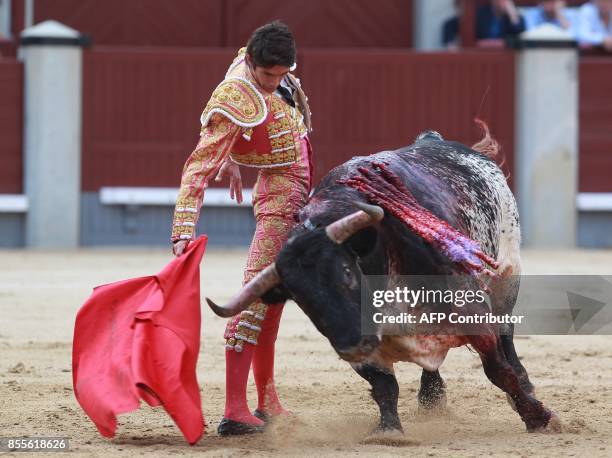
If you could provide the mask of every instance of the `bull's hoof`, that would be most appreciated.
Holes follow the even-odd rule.
[[[512,409],[516,412],[518,412],[517,407],[516,409],[516,404],[512,398],[507,392],[506,394],[506,398],[508,403]],[[529,392],[528,393],[530,396],[535,398],[535,390],[532,390]]]
[[[407,438],[401,430],[394,429],[390,430],[383,430],[377,429],[362,441],[362,443],[370,445],[381,445],[401,447],[416,445],[421,444],[416,440]]]
[[[551,413],[550,419],[546,425],[541,427],[535,428],[530,431],[531,432],[550,434],[557,434],[563,432],[563,425],[555,413]]]
[[[417,413],[420,415],[425,415],[427,416],[443,414],[447,411],[447,399],[446,394],[443,393],[442,395],[434,397],[418,397],[418,406]]]
[[[265,426],[260,426],[243,423],[232,420],[225,418],[223,418],[219,424],[217,431],[219,435],[223,437],[239,435],[243,435],[259,433],[263,432]]]

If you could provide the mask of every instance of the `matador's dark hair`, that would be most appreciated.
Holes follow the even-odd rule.
[[[247,52],[251,57],[255,66],[268,67],[272,67],[276,65],[287,67],[292,67],[296,60],[296,48],[293,35],[287,25],[279,21],[275,21],[260,27],[254,31],[247,45]]]

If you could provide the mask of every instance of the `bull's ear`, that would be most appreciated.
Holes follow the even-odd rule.
[[[345,243],[349,245],[352,250],[361,258],[365,257],[371,253],[376,246],[378,239],[378,231],[373,227],[366,227],[350,237]]]
[[[265,304],[277,304],[285,302],[291,297],[289,293],[282,284],[272,288],[262,295],[260,298]]]

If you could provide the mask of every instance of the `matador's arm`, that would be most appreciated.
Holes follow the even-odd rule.
[[[202,130],[200,139],[196,147],[187,160],[183,169],[181,183],[174,213],[171,241],[193,239],[204,195],[204,191],[212,175],[216,173],[230,153],[233,145],[243,129],[221,114],[215,113]]]

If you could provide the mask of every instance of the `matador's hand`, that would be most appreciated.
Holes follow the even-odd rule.
[[[218,173],[215,179],[216,182],[220,182],[225,176],[229,177],[230,183],[230,197],[233,201],[234,197],[238,203],[242,203],[243,199],[242,192],[242,184],[240,171],[239,166],[228,158],[223,164],[220,168]]]
[[[185,249],[188,244],[188,240],[180,240],[173,243],[173,254],[178,257],[179,256],[185,251]]]

